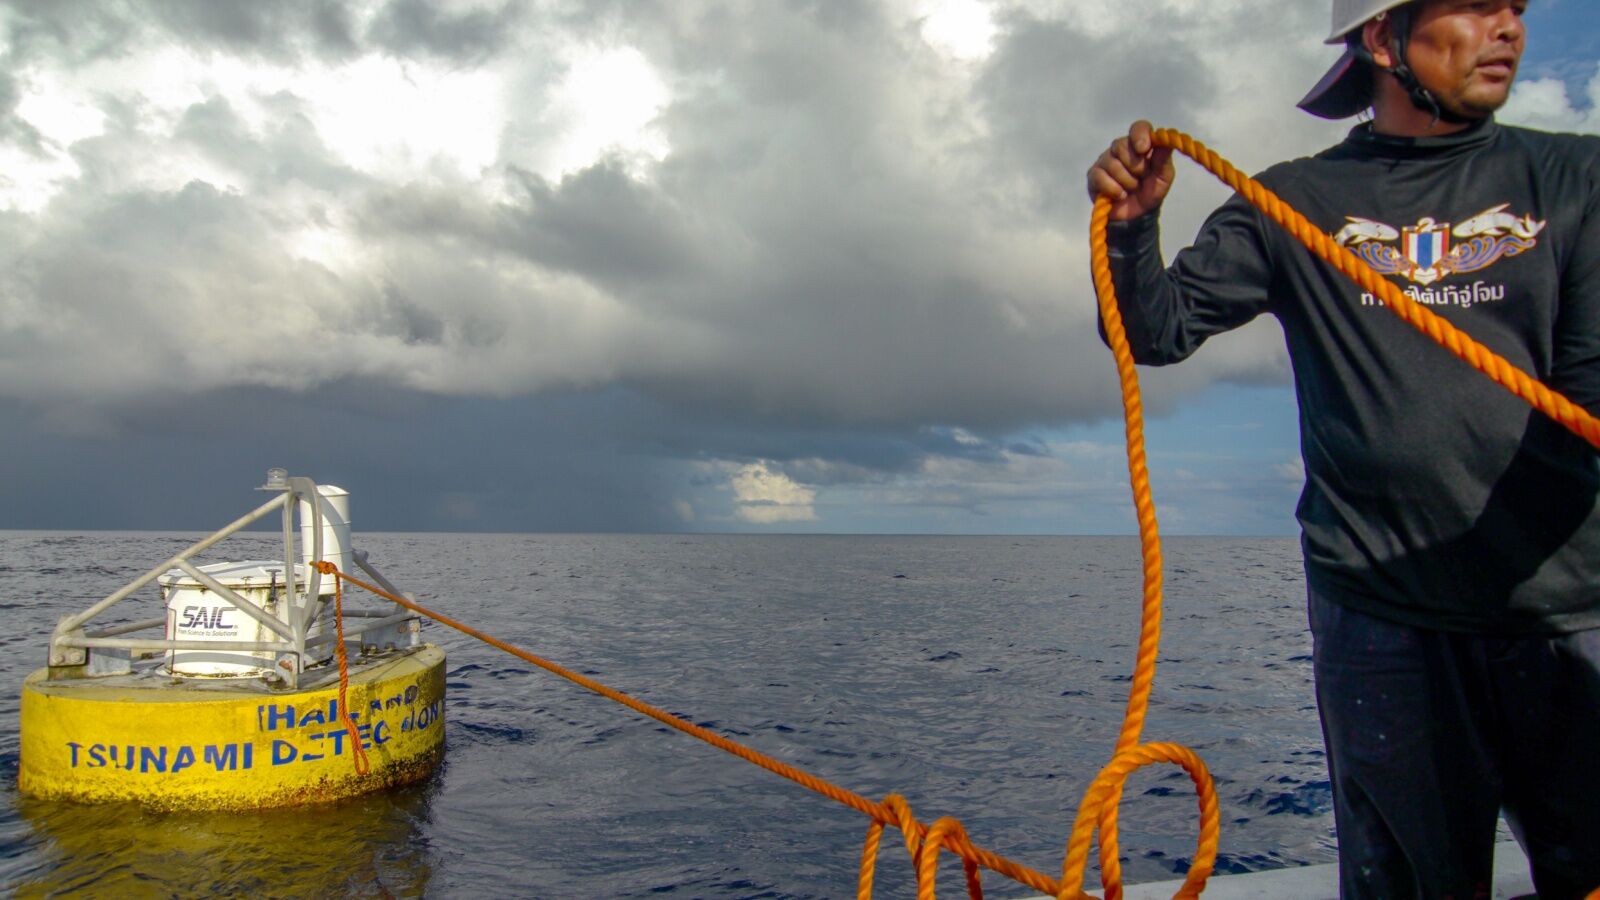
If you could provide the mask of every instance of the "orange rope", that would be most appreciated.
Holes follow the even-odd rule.
[[[1143,593],[1139,644],[1123,725],[1111,760],[1090,785],[1079,808],[1065,854],[1060,899],[1081,896],[1090,845],[1097,830],[1100,836],[1101,881],[1107,900],[1120,900],[1122,893],[1117,826],[1122,787],[1133,770],[1157,761],[1181,764],[1196,784],[1201,820],[1195,857],[1178,897],[1199,896],[1213,868],[1220,837],[1220,814],[1212,780],[1202,761],[1187,748],[1167,743],[1140,744],[1159,649],[1163,595],[1162,559],[1158,524],[1149,481],[1139,381],[1114,292],[1106,237],[1111,201],[1105,196],[1096,199],[1091,218],[1091,265],[1099,309],[1118,374],[1124,409],[1126,452],[1143,559]]]
[[[1121,891],[1116,841],[1117,806],[1123,781],[1131,771],[1154,760],[1180,763],[1195,781],[1201,810],[1200,847],[1179,896],[1198,896],[1213,866],[1219,833],[1217,805],[1211,781],[1202,762],[1188,749],[1168,744],[1139,745],[1160,635],[1161,595],[1161,551],[1143,444],[1142,399],[1111,276],[1106,231],[1112,200],[1103,195],[1095,200],[1091,218],[1091,265],[1101,316],[1118,370],[1123,395],[1129,468],[1144,560],[1144,606],[1134,679],[1123,727],[1112,762],[1098,776],[1084,797],[1068,846],[1061,897],[1069,896],[1067,885],[1080,884],[1095,827],[1100,829],[1102,878],[1107,900],[1119,900]],[[1383,301],[1387,308],[1515,395],[1600,449],[1600,420],[1497,355],[1409,297],[1271,192],[1192,137],[1171,129],[1157,129],[1152,136],[1155,144],[1183,153],[1228,184],[1317,255]],[[1098,810],[1098,822],[1088,814]]]
[[[917,821],[903,797],[891,794],[880,804],[746,747],[388,591],[338,571],[329,562],[317,563],[322,570],[486,643],[871,817],[860,864],[857,896],[865,900],[871,896],[877,852],[885,825],[899,827],[916,871],[919,900],[933,900],[938,856],[945,846],[962,858],[970,898],[982,898],[979,865],[1061,900],[1089,898],[1082,888],[1090,844],[1099,832],[1101,873],[1106,900],[1120,900],[1122,893],[1117,837],[1118,805],[1126,778],[1137,769],[1157,761],[1182,766],[1196,785],[1200,822],[1195,859],[1176,897],[1198,897],[1214,867],[1220,832],[1218,803],[1211,778],[1203,762],[1190,749],[1171,743],[1140,743],[1159,647],[1162,597],[1162,557],[1144,446],[1141,395],[1110,273],[1106,233],[1111,201],[1103,196],[1095,200],[1091,223],[1092,272],[1101,314],[1121,382],[1130,478],[1141,542],[1143,589],[1140,639],[1124,721],[1112,758],[1085,791],[1065,852],[1060,881],[973,845],[957,819],[941,818],[930,828]],[[1180,151],[1225,181],[1312,250],[1383,301],[1392,311],[1518,396],[1600,448],[1600,421],[1500,358],[1413,301],[1264,188],[1186,134],[1162,128],[1153,134],[1156,144]],[[345,676],[341,623],[340,627],[341,709]]]
[[[892,796],[880,804],[680,718],[558,664],[545,659],[403,597],[345,573],[340,573],[344,580],[586,688],[679,731],[692,736],[871,817],[881,832],[882,824],[900,827],[916,860],[929,829],[913,818],[903,799]],[[1048,895],[1057,895],[1060,885],[1051,877],[974,845],[963,832],[942,834],[943,845],[967,861],[999,873]],[[876,854],[876,837],[870,831],[859,884],[871,891],[870,857]]]
[[[338,703],[340,719],[350,739],[355,767],[358,775],[365,776],[371,769],[357,728],[350,714],[347,696],[348,686],[348,665],[342,625],[342,585],[344,576],[331,561],[321,560],[313,563],[317,570],[334,577],[336,588],[335,599],[336,607],[335,616],[336,638],[335,652],[339,669],[339,696]]]

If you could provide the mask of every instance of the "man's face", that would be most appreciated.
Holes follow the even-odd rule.
[[[1407,55],[1410,67],[1445,109],[1473,119],[1489,115],[1506,103],[1525,45],[1526,33],[1522,17],[1529,0],[1425,0],[1416,15]]]

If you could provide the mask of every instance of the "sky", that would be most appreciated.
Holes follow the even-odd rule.
[[[1095,330],[1083,171],[1137,117],[1190,132],[1249,172],[1336,143],[1348,126],[1300,114],[1293,104],[1332,62],[1325,0],[154,0],[143,2],[0,0],[0,528],[205,530],[245,512],[270,466],[350,489],[356,530],[1112,534],[1133,533],[1115,369]],[[1167,534],[1291,535],[1302,477],[1294,401],[1281,331],[1270,318],[1214,340],[1183,365],[1143,372],[1154,495]],[[1600,134],[1600,5],[1590,0],[1532,0],[1528,56],[1502,122]],[[1176,251],[1227,192],[1186,162],[1162,216],[1167,251]]]

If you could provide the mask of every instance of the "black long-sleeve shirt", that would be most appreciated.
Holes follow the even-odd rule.
[[[1309,582],[1337,602],[1395,621],[1443,630],[1507,633],[1567,632],[1600,626],[1600,465],[1591,446],[1512,396],[1407,324],[1236,196],[1210,216],[1194,243],[1163,268],[1155,214],[1112,226],[1110,236],[1116,286],[1136,361],[1157,366],[1185,359],[1208,337],[1270,312],[1281,321],[1294,371],[1306,482],[1297,510]],[[1402,139],[1377,135],[1364,125],[1324,153],[1274,166],[1259,177],[1265,185],[1449,322],[1593,413],[1600,413],[1600,138],[1535,132],[1485,121],[1447,138]]]

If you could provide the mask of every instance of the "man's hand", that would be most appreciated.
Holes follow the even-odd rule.
[[[1152,124],[1140,119],[1131,125],[1127,137],[1118,137],[1087,172],[1087,186],[1091,201],[1104,193],[1113,199],[1110,217],[1114,221],[1124,221],[1158,210],[1176,177],[1171,148],[1156,148],[1152,139]]]

